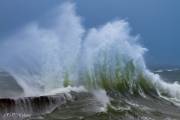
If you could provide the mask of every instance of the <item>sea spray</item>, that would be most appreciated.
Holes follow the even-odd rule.
[[[97,91],[102,89],[106,91],[118,91],[123,94],[139,95],[144,97],[147,95],[154,95],[165,96],[169,98],[173,98],[180,99],[180,86],[178,83],[170,84],[165,82],[157,75],[149,71],[146,67],[143,55],[147,50],[138,43],[138,36],[134,36],[131,34],[131,30],[127,21],[121,20],[113,21],[97,28],[91,28],[87,30],[82,26],[80,17],[75,12],[75,5],[71,3],[65,3],[55,10],[53,14],[52,23],[44,26],[37,22],[30,23],[30,24],[2,42],[0,46],[0,53],[1,57],[0,62],[0,67],[9,73],[15,78],[17,82],[24,90],[24,96],[37,96],[49,93],[59,92],[59,89],[69,86],[83,86],[90,91]],[[104,102],[108,103],[108,99]]]
[[[107,95],[106,91],[104,90],[97,90],[93,92],[92,92],[95,97],[97,100],[97,101],[101,103],[102,107],[100,107],[99,112],[103,112],[107,111],[108,105],[110,104],[110,100],[108,96]]]
[[[63,82],[64,74],[68,72],[71,73],[69,77],[75,79],[76,75],[73,73],[76,62],[78,52],[81,44],[80,44],[83,31],[84,31],[80,23],[80,18],[75,14],[74,9],[74,5],[69,3],[65,3],[65,4],[61,6],[55,11],[57,16],[53,21],[53,25],[47,28],[41,26],[37,23],[32,23],[28,25],[19,32],[6,40],[1,45],[1,52],[2,58],[0,63],[2,68],[6,71],[10,73],[16,79],[18,83],[24,90],[25,96],[29,96],[34,95],[43,94],[52,90],[56,88],[63,88]]]

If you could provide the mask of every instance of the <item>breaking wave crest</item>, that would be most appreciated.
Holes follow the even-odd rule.
[[[24,89],[24,96],[33,96],[44,95],[53,91],[70,86],[76,87],[83,86],[89,91],[100,90],[102,89],[106,91],[117,91],[123,94],[139,95],[143,97],[150,96],[162,97],[162,98],[170,100],[177,104],[180,102],[180,85],[177,83],[170,84],[163,81],[158,74],[155,74],[146,68],[145,62],[143,56],[147,49],[141,46],[138,42],[139,37],[131,34],[131,29],[127,21],[123,20],[116,20],[105,24],[96,28],[85,29],[81,23],[81,19],[75,12],[75,5],[71,3],[66,3],[57,8],[53,13],[54,17],[51,21],[51,25],[47,26],[44,26],[37,22],[33,22],[15,34],[5,40],[0,47],[0,54],[2,59],[0,59],[0,66],[14,77],[19,85]]]

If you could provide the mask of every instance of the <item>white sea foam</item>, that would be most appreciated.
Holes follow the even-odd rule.
[[[83,85],[81,81],[80,76],[81,71],[87,70],[90,71],[90,74],[96,74],[92,72],[97,61],[103,61],[104,57],[100,56],[106,51],[108,59],[110,64],[112,68],[117,66],[114,61],[117,55],[121,59],[121,63],[122,69],[128,61],[132,60],[138,72],[143,72],[153,83],[156,87],[158,91],[164,90],[173,97],[179,99],[180,99],[180,85],[177,83],[170,84],[163,81],[158,75],[151,72],[146,68],[145,62],[143,56],[147,49],[141,46],[138,42],[138,36],[131,35],[131,29],[127,21],[121,20],[111,21],[106,24],[96,28],[85,29],[81,23],[81,18],[76,14],[75,9],[75,5],[71,3],[66,3],[57,8],[53,14],[55,16],[47,19],[52,19],[52,23],[47,26],[41,26],[38,22],[34,22],[29,24],[18,32],[13,35],[5,40],[0,46],[0,67],[11,74],[17,81],[19,85],[23,88],[26,96],[49,94],[55,94],[63,92],[68,92],[72,90],[79,91],[83,90],[83,88],[78,89],[70,87],[63,88],[63,82],[65,77],[69,78],[74,86],[81,86]],[[105,92],[99,91],[101,94],[96,95],[96,93],[94,94],[99,100],[99,96],[103,95],[106,96]],[[101,101],[105,100],[104,103],[108,103],[108,98],[104,97],[106,98]],[[69,74],[65,76],[66,72]]]
[[[102,104],[102,107],[100,107],[100,112],[103,112],[107,110],[107,107],[109,103],[110,105],[110,101],[108,96],[107,95],[105,90],[97,90],[93,92],[93,94],[98,101]]]
[[[89,92],[82,86],[78,87],[74,87],[68,86],[69,87],[58,88],[48,92],[49,93],[44,94],[47,95],[54,95],[62,93],[69,93],[73,91],[78,93],[83,92]]]

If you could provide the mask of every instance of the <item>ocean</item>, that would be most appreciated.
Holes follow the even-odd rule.
[[[111,92],[107,93],[110,98],[110,103],[105,110],[100,109],[103,107],[102,103],[95,98],[91,93],[85,92],[77,93],[75,92],[69,93],[74,97],[69,99],[67,95],[62,95],[38,97],[37,97],[35,101],[35,97],[25,98],[18,98],[16,99],[12,97],[7,99],[7,95],[16,96],[21,94],[22,90],[15,81],[12,76],[4,72],[1,72],[0,77],[1,84],[0,90],[1,88],[0,111],[1,119],[6,120],[179,120],[180,118],[179,112],[180,108],[172,103],[155,95],[150,95],[145,98],[141,96],[136,96],[129,94],[121,94],[117,92]],[[162,70],[155,70],[154,72],[159,74],[168,82],[172,82],[179,81],[179,77],[180,69],[164,69]]]
[[[162,69],[152,70],[148,69],[143,55],[149,50],[139,43],[139,35],[132,35],[132,30],[127,20],[118,20],[110,21],[105,24],[98,27],[86,28],[83,26],[81,17],[75,12],[75,3],[67,2],[55,9],[51,17],[47,18],[48,25],[45,25],[38,21],[28,24],[16,33],[1,41],[0,48],[0,66],[1,70],[0,75],[0,119],[5,120],[93,120],[180,120],[180,91],[179,76],[180,70],[176,68],[174,69]]]

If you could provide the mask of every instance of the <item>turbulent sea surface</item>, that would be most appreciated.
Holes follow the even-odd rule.
[[[57,95],[53,96],[47,96],[40,98],[37,100],[33,100],[33,98],[24,98],[15,104],[9,99],[5,100],[0,99],[0,111],[1,119],[6,120],[180,120],[180,108],[172,103],[155,95],[149,95],[145,98],[141,96],[135,96],[128,94],[120,94],[114,91],[115,92],[109,92],[107,93],[110,98],[110,103],[107,107],[107,110],[104,110],[102,103],[95,98],[91,93],[85,92],[78,93],[74,92],[70,93],[73,98],[68,98],[68,95],[64,95],[62,100],[62,94]],[[6,73],[1,72],[0,76],[1,86],[0,85],[1,97],[3,94],[5,98],[8,93],[15,96],[21,94],[21,89],[10,75]],[[179,76],[180,70],[164,70],[160,71],[160,70],[154,71],[158,73],[169,82],[174,82],[173,79],[176,78],[175,81],[179,81]],[[58,97],[58,103],[56,101]],[[17,101],[19,99],[13,99]],[[13,93],[12,91],[17,91]],[[4,91],[9,90],[11,91]]]
[[[76,14],[75,3],[67,2],[54,9],[45,22],[36,21],[27,25],[16,33],[2,41],[0,45],[0,67],[2,71],[0,74],[0,120],[76,120],[180,120],[180,98],[179,69],[167,69],[152,71],[147,68],[144,58],[144,54],[148,50],[139,43],[139,36],[131,33],[131,28],[128,22],[124,20],[117,20],[108,22],[104,25],[100,26],[96,26],[88,29],[84,27],[81,21],[81,17]]]

